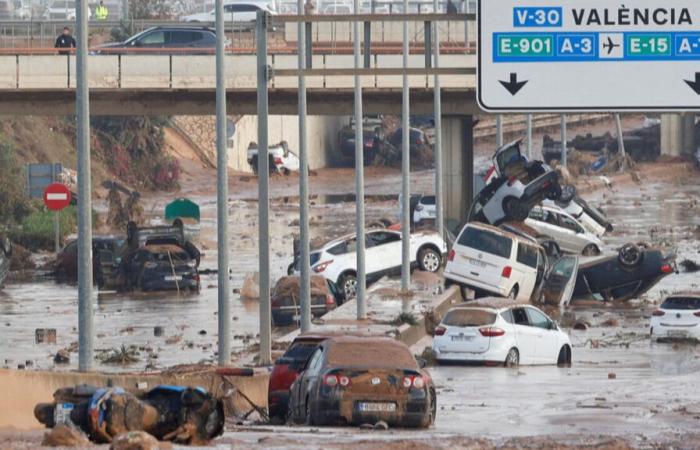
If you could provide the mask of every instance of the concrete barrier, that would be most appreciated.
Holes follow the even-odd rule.
[[[406,324],[402,325],[398,328],[398,332],[397,339],[404,343],[410,347],[418,342],[427,335],[427,329],[425,315],[421,315],[418,319],[415,325]],[[458,286],[451,286],[441,295],[435,298],[430,306],[429,310],[438,317],[442,318],[447,311],[454,305],[463,301]]]
[[[110,385],[135,390],[139,386],[149,389],[161,384],[183,385],[192,387],[201,386],[215,395],[222,395],[233,386],[250,398],[252,402],[261,407],[267,407],[268,374],[260,374],[250,377],[223,376],[217,375],[213,367],[202,367],[188,372],[155,374],[110,374],[63,372],[0,370],[0,428],[12,428],[20,430],[39,429],[43,427],[34,417],[33,410],[36,404],[53,401],[53,392],[62,387],[87,384],[103,387]],[[227,403],[227,415],[231,412],[246,412],[252,408],[240,395],[233,395]]]

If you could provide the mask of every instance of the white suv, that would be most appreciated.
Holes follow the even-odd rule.
[[[591,256],[600,255],[603,243],[595,234],[590,232],[577,220],[559,207],[541,206],[536,206],[530,212],[528,218],[523,222],[528,226],[536,230],[539,235],[549,237],[557,241],[563,251],[576,254],[581,254],[585,256]]]
[[[329,242],[319,249],[310,253],[310,261],[313,272],[323,276],[334,284],[346,300],[355,297],[357,280],[356,251],[356,235],[352,234]],[[365,269],[368,282],[378,279],[382,276],[400,270],[402,262],[402,241],[400,232],[386,229],[367,230],[365,246]],[[411,263],[422,270],[430,272],[436,272],[440,269],[442,262],[442,255],[448,251],[443,239],[436,232],[418,232],[410,236]],[[295,257],[295,261],[290,268],[290,272],[299,273],[298,261]]]
[[[463,228],[448,255],[447,262],[443,275],[448,286],[454,284],[459,285],[466,300],[466,289],[473,289],[477,298],[490,294],[524,302],[544,300],[548,304],[567,304],[571,299],[578,271],[578,256],[563,256],[549,259],[545,250],[535,239],[505,231],[489,225],[471,222]]]

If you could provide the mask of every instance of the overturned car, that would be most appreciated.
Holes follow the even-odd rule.
[[[529,161],[522,154],[520,150],[521,140],[516,140],[498,149],[493,156],[494,165],[487,174],[485,179],[486,185],[475,198],[468,217],[469,221],[477,221],[494,225],[498,225],[509,220],[521,221],[526,219],[531,209],[545,199],[558,200],[562,194],[558,174],[546,164],[540,161]]]
[[[91,440],[97,443],[109,443],[120,434],[131,431],[145,431],[159,440],[191,445],[202,445],[223,433],[225,419],[223,401],[214,397],[204,389],[179,386],[158,386],[149,391],[141,393],[131,393],[120,387],[102,388],[86,385],[81,385],[59,389],[54,393],[54,401],[50,403],[39,403],[33,411],[37,420],[48,428],[63,424],[77,427],[86,433]]]

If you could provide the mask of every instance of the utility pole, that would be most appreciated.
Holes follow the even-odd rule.
[[[410,139],[409,119],[410,115],[409,81],[406,69],[408,68],[409,50],[408,22],[404,19],[403,24],[403,94],[402,117],[402,255],[401,286],[402,292],[408,292],[410,288],[410,226],[411,222],[410,213]],[[409,4],[409,0],[403,0],[404,13],[408,12]],[[403,301],[402,308],[404,312],[409,312],[407,302]]]
[[[217,232],[218,264],[218,361],[220,366],[224,366],[230,363],[231,343],[230,283],[229,278],[229,260],[228,247],[229,243],[228,222],[228,175],[226,94],[225,73],[225,36],[223,0],[216,0],[215,4],[216,12],[216,138],[217,160]]]
[[[533,132],[532,127],[532,118],[533,120],[532,114],[527,114],[526,118],[527,138],[527,156],[528,160],[532,160],[532,153],[533,147],[532,136]]]
[[[566,117],[563,113],[561,116],[561,163],[562,167],[567,168],[567,130]]]
[[[619,113],[615,115],[616,127],[617,129],[618,147],[620,154],[622,158],[620,170],[623,171],[626,169],[626,151],[624,143],[623,133],[622,128],[620,115]]]
[[[440,66],[440,38],[438,22],[433,22],[434,36],[434,60],[433,64],[436,71],[434,77],[434,119],[435,139],[434,143],[435,173],[436,218],[438,234],[444,239],[445,238],[444,227],[444,206],[443,183],[443,171],[441,118],[442,114],[441,101],[441,91],[440,78],[437,72]],[[433,6],[436,13],[439,11],[439,0],[433,0]],[[467,29],[465,20],[465,31]],[[467,30],[464,34],[468,34]]]
[[[76,59],[76,92],[78,199],[78,317],[79,339],[79,371],[84,372],[90,371],[93,367],[94,335],[92,292],[93,270],[92,265],[92,218],[91,187],[89,88],[87,78],[88,30],[88,9],[87,0],[77,0],[76,5],[77,38]]]
[[[496,147],[499,148],[503,146],[503,136],[502,119],[502,115],[498,114],[496,118]]]
[[[355,180],[356,202],[356,253],[357,275],[356,293],[357,315],[357,320],[366,319],[366,291],[365,250],[365,214],[364,191],[364,142],[362,89],[360,75],[356,72],[354,76],[354,106],[355,128]],[[356,71],[360,68],[360,25],[358,21],[353,21],[354,43],[354,67]],[[360,14],[359,5],[359,0],[354,0],[354,14]]]
[[[267,29],[268,15],[263,11],[258,11],[256,35],[257,39],[257,104],[258,126],[258,188],[259,216],[258,220],[259,232],[259,295],[260,347],[259,364],[264,365],[271,364],[271,323],[270,278],[269,187],[268,111],[268,89],[269,73],[267,63]]]
[[[309,218],[309,180],[306,126],[307,112],[307,99],[305,77],[303,71],[306,67],[305,42],[305,23],[301,21],[298,24],[298,35],[297,39],[298,49],[298,67],[300,72],[298,79],[299,150],[300,166],[300,178],[299,182],[300,200],[300,267],[301,277],[300,281],[301,329],[302,333],[309,331],[311,327],[310,268],[310,241]],[[304,15],[304,0],[298,0],[298,15]]]

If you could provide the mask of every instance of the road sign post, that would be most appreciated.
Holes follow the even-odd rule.
[[[700,110],[700,3],[696,0],[634,0],[616,5],[606,0],[548,0],[530,3],[519,0],[479,1],[478,102],[484,110],[492,112],[582,111],[587,110],[619,111],[634,110]]]
[[[43,200],[46,207],[50,210],[54,212],[54,226],[55,248],[55,252],[58,253],[60,249],[60,211],[64,209],[70,205],[71,197],[70,189],[66,186],[60,183],[51,183],[44,189]]]

